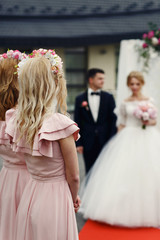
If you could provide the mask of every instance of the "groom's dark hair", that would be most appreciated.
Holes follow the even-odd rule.
[[[87,79],[88,81],[90,77],[93,78],[97,73],[101,73],[104,74],[105,72],[101,69],[95,68],[91,68],[93,69],[89,69],[87,73]]]

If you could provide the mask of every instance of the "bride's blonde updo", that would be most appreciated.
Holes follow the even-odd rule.
[[[11,58],[7,58],[0,61],[0,120],[5,120],[5,114],[7,110],[13,108],[17,103],[18,96],[19,94],[18,81],[17,74],[14,73],[17,71],[16,66],[20,60]]]
[[[141,72],[136,71],[132,71],[132,73],[131,71],[127,78],[127,85],[128,87],[132,78],[136,78],[143,86],[145,83],[145,81],[143,76]]]
[[[37,57],[28,59],[23,64],[22,61],[20,67],[18,70],[19,87],[20,89],[18,103],[17,126],[20,132],[20,140],[25,134],[27,143],[32,147],[33,147],[34,138],[36,134],[40,128],[45,117],[53,112],[53,105],[55,101],[57,105],[56,110],[61,113],[66,114],[67,109],[66,102],[67,91],[66,90],[66,82],[63,76],[62,70],[56,73],[52,73],[50,61],[43,56],[39,56]]]

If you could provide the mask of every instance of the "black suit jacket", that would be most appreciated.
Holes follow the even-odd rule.
[[[89,105],[88,100],[88,93],[87,91],[81,94],[82,95],[77,96],[75,106],[75,121],[78,125],[80,129],[80,133],[81,137],[76,144],[78,145],[76,146],[83,146],[86,151],[90,151],[91,150],[93,145],[94,145],[95,138],[97,137],[101,146],[103,146],[116,132],[117,131],[116,126],[116,116],[113,111],[115,107],[115,103],[114,99],[112,95],[104,91],[101,91],[100,96],[100,104],[97,122],[94,121]],[[87,107],[83,107],[81,103],[85,101],[87,101],[88,105]]]

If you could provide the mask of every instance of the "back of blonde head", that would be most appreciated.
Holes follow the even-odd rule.
[[[59,110],[61,113],[66,114],[66,83],[62,72],[56,73],[58,74],[53,74],[51,70],[51,66],[49,60],[42,56],[41,57],[37,57],[29,59],[20,67],[18,75],[19,81],[19,87],[20,91],[19,94],[18,107],[17,122],[17,126],[20,132],[20,140],[25,134],[27,143],[33,148],[34,138],[36,134],[40,128],[45,117],[49,114],[53,112],[53,103],[57,98],[57,111]]]
[[[3,59],[0,63],[0,120],[5,120],[5,114],[8,109],[15,107],[15,106],[17,103],[18,96],[19,94],[18,83],[17,74],[13,74],[18,70],[16,70],[16,66],[18,63],[18,59],[8,58],[7,59]]]

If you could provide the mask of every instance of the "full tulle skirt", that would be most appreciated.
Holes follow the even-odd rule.
[[[26,167],[22,168],[23,167],[14,166],[14,169],[13,167],[11,168],[3,167],[0,173],[0,240],[13,240],[15,229],[16,216],[18,207],[24,190],[26,185],[28,182],[30,178],[30,176],[28,172]]]
[[[147,226],[160,227],[160,132],[154,127],[146,127],[146,129],[142,129],[141,127],[126,127],[111,140],[103,149],[85,182],[84,185],[83,191],[81,191],[82,201],[82,205],[80,210],[83,214],[85,218],[89,218],[95,220],[104,222],[115,225],[134,227]]]
[[[32,179],[28,184],[24,192],[19,208],[17,216],[17,224],[15,236],[15,240],[63,240],[78,240],[78,234],[75,216],[71,194],[69,189],[68,184],[65,180],[55,182],[54,180],[52,181],[45,182]]]

